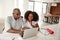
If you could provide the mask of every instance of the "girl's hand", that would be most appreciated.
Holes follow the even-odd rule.
[[[34,28],[40,27],[38,25],[38,23],[34,25],[31,26]]]

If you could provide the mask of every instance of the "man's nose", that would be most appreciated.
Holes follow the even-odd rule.
[[[20,17],[20,15],[17,16]]]

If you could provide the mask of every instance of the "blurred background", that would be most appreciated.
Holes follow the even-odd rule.
[[[43,20],[46,20],[46,19],[44,19],[44,17],[45,15],[50,15],[51,13],[54,14],[51,12],[51,8],[53,6],[53,7],[57,7],[58,4],[60,5],[59,3],[60,3],[60,0],[49,0],[49,1],[48,0],[0,0],[0,19],[5,19],[8,16],[12,15],[12,12],[14,8],[19,8],[21,10],[21,15],[24,16],[24,14],[27,10],[36,11],[38,14],[39,15],[39,24],[41,26],[41,24],[43,23]],[[54,13],[57,13],[58,11]],[[59,14],[60,12],[58,13]],[[58,4],[57,3],[58,3]],[[55,10],[55,9],[54,9]],[[50,19],[49,20],[50,20]]]

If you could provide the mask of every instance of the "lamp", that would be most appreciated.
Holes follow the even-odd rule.
[[[42,2],[50,3],[54,2],[59,3],[60,1],[60,0],[28,0],[31,1]]]
[[[57,4],[56,3],[52,3],[51,6],[57,6]]]

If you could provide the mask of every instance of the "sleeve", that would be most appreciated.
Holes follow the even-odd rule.
[[[32,26],[26,21],[25,20],[23,27],[22,28],[26,27],[27,28],[32,28]]]
[[[26,23],[27,25],[27,21],[23,18],[22,24],[23,22],[22,28],[27,27]]]
[[[7,32],[11,27],[9,22],[9,18],[8,16],[5,20],[5,28],[3,32]]]
[[[22,23],[22,27],[23,29],[26,24],[26,22],[23,18]]]

